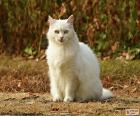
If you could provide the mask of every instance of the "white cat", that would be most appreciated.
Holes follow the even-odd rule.
[[[48,20],[50,25],[49,28],[47,35],[48,40],[49,44],[47,51],[46,49],[47,60],[49,68],[49,73],[50,83],[51,93],[53,97],[53,101],[59,101],[70,102],[76,100],[99,100],[106,99],[112,97],[112,93],[108,90],[103,88],[99,76],[100,78],[100,70],[98,61],[95,55],[89,47],[83,43],[79,42],[77,35],[73,27],[73,22],[74,18],[72,14],[68,19],[62,20],[56,20],[49,16]]]

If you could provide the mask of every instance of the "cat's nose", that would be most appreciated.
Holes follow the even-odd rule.
[[[65,37],[60,37],[60,42],[63,42],[64,38]]]

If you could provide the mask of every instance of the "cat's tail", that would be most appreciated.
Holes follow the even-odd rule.
[[[103,91],[101,99],[103,100],[113,97],[113,94],[110,90],[103,88]]]

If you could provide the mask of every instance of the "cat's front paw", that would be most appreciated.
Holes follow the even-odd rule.
[[[74,98],[72,97],[65,97],[64,100],[64,102],[73,102],[74,100]]]
[[[60,102],[64,100],[60,97],[53,97],[53,102]]]

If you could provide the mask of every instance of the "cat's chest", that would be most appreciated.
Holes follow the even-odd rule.
[[[56,50],[52,52],[49,50],[48,51],[47,58],[48,56],[47,60],[48,58],[48,63],[51,67],[58,68],[62,68],[70,66],[69,67],[72,65],[74,65],[75,59],[75,53],[73,51],[67,50],[63,51],[65,50],[58,51],[60,50]]]
[[[64,57],[66,58],[62,57],[57,57],[59,56],[56,57],[51,59],[50,62],[50,66],[56,68],[58,68],[62,69],[71,68],[73,64],[74,66],[75,63],[74,58],[71,58],[67,57],[69,58]]]

